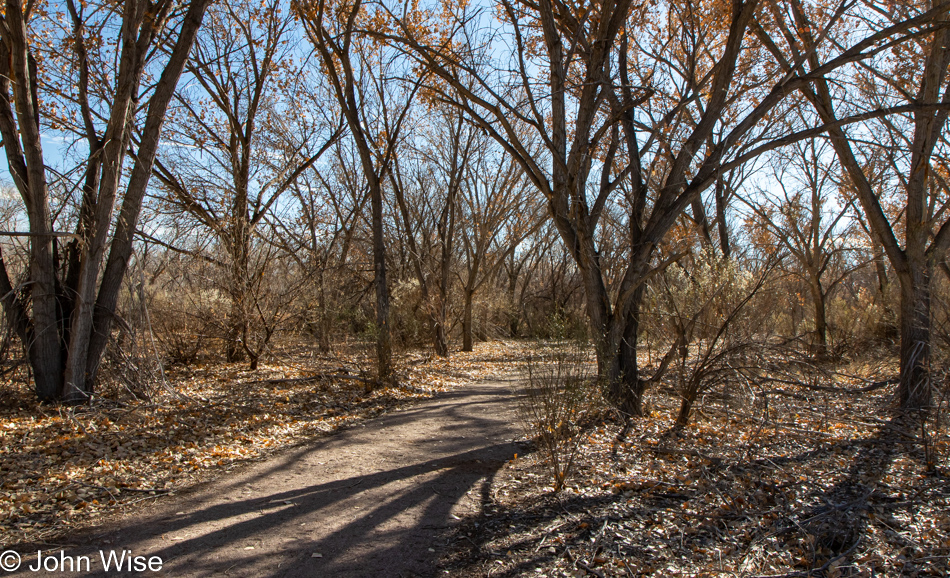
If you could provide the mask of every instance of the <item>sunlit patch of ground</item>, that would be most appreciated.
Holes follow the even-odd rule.
[[[247,460],[259,458],[287,446],[318,436],[465,382],[508,372],[527,346],[516,343],[496,342],[479,344],[472,353],[455,353],[446,360],[412,352],[398,358],[398,385],[367,390],[365,370],[372,362],[364,354],[319,356],[302,349],[251,372],[243,364],[211,364],[166,370],[168,390],[161,388],[148,402],[117,392],[90,405],[73,408],[39,405],[25,384],[6,384],[0,419],[0,546],[46,543],[111,514],[223,474]]]

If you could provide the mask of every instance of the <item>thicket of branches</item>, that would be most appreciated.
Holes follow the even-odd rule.
[[[105,378],[99,370],[138,357],[185,364],[216,357],[254,367],[283,344],[301,344],[327,354],[346,340],[375,343],[378,382],[398,380],[392,348],[425,346],[441,357],[492,338],[575,336],[591,343],[605,399],[627,415],[643,413],[643,392],[665,380],[682,396],[681,426],[701,392],[748,378],[763,350],[781,346],[824,362],[873,342],[900,347],[900,402],[907,407],[928,407],[945,343],[950,203],[946,126],[950,105],[950,3],[776,0],[563,3],[557,0],[414,4],[360,1],[282,0],[24,3],[8,0],[0,24],[0,129],[9,170],[3,196],[0,277],[5,332],[0,349],[4,372],[32,382],[41,401],[83,402]]]

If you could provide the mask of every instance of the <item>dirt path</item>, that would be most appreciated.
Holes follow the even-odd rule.
[[[106,533],[99,532],[77,546],[64,548],[65,566],[52,572],[28,571],[37,565],[37,553],[23,557],[20,576],[62,576],[72,558],[84,570],[89,564],[93,575],[105,575],[99,551],[121,555],[124,549],[137,556],[162,558],[162,570],[141,575],[187,577],[207,576],[252,577],[275,576],[433,576],[446,531],[461,516],[478,511],[496,471],[518,451],[512,440],[519,434],[510,382],[494,381],[466,385],[434,399],[363,423],[340,434],[292,449],[193,491],[160,503],[147,512],[130,517]],[[43,551],[47,564],[64,564],[58,547]],[[77,557],[88,556],[88,563]]]

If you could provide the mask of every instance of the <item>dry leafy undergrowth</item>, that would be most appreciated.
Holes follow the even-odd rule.
[[[413,400],[424,398],[464,381],[505,372],[523,353],[521,344],[496,342],[477,345],[474,353],[456,353],[446,361],[410,353],[399,360],[399,386],[367,391],[357,373],[371,362],[359,355],[316,358],[302,352],[251,372],[238,364],[169,369],[168,383],[177,394],[168,391],[147,402],[121,396],[116,399],[102,399],[90,406],[71,408],[38,405],[25,384],[6,384],[0,411],[0,548],[47,543],[122,508],[181,490],[236,467],[238,463],[339,428]]]
[[[786,385],[781,390],[733,392],[729,398],[707,399],[689,427],[675,434],[671,429],[678,407],[671,392],[655,392],[650,400],[653,410],[649,416],[635,421],[624,442],[617,442],[622,426],[607,419],[584,439],[577,470],[564,493],[553,495],[550,474],[537,453],[509,462],[493,483],[492,500],[481,516],[461,526],[442,565],[447,574],[466,576],[950,576],[950,485],[945,438],[938,473],[927,473],[914,419],[891,412],[893,387],[858,394],[861,383],[851,383],[851,392],[833,392]]]

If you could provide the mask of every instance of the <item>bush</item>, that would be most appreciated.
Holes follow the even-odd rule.
[[[692,259],[692,266],[688,269],[679,265],[668,268],[653,285],[653,328],[672,338],[669,350],[661,363],[660,376],[672,363],[676,380],[676,390],[682,400],[675,427],[686,427],[693,407],[700,394],[714,386],[728,384],[736,375],[737,368],[742,367],[751,347],[767,342],[766,322],[771,309],[768,297],[763,288],[771,278],[778,260],[771,257],[760,263],[733,258],[727,259],[716,255],[710,250],[701,250]]]
[[[528,437],[534,439],[546,459],[552,474],[554,491],[559,492],[564,488],[566,478],[570,475],[578,449],[586,418],[595,406],[597,395],[596,372],[590,348],[578,342],[566,344],[562,342],[542,346],[540,355],[529,357],[523,368],[525,385],[518,409],[520,420]]]

